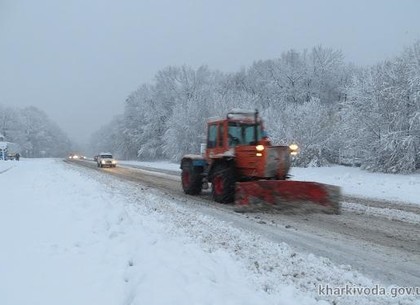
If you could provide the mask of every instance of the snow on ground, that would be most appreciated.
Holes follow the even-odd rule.
[[[335,266],[327,259],[295,252],[286,244],[273,244],[249,233],[245,233],[217,219],[197,213],[158,191],[127,182],[122,182],[113,177],[93,171],[70,166],[59,160],[47,159],[23,160],[18,162],[6,161],[0,163],[0,240],[2,248],[0,252],[0,305],[38,304],[43,305],[124,304],[239,304],[350,304],[419,304],[414,297],[398,296],[331,296],[319,295],[319,285],[334,287],[366,287],[372,290],[377,284],[346,266]],[[392,293],[392,287],[385,287],[387,293]]]
[[[330,166],[332,167],[308,168],[292,168],[291,173],[293,180],[314,181],[341,186],[343,194],[353,196],[377,199],[382,199],[416,204],[420,205],[420,173],[406,175],[396,174],[371,173],[354,167],[338,166]]]
[[[420,173],[410,174],[406,175],[398,174],[371,173],[355,167],[337,166],[321,167],[302,168],[292,167],[290,173],[293,180],[308,181],[312,181],[340,186],[344,195],[354,196],[364,198],[379,199],[416,204],[420,206]],[[129,161],[122,161],[123,164],[140,165],[153,168],[169,169],[180,172],[179,164],[172,163],[167,161],[151,162]]]
[[[351,196],[359,198],[363,198],[390,201],[394,203],[406,203],[420,205],[420,173],[405,175],[401,175],[377,173],[371,173],[358,168],[342,166],[333,166],[329,167],[322,167],[300,168],[292,167],[290,172],[292,180],[307,181],[312,181],[340,186],[343,195]],[[420,217],[418,214],[392,209],[371,207],[346,200],[342,205],[343,210],[355,211],[359,213],[384,217],[393,220],[399,220],[412,223],[420,223]],[[173,171],[180,172],[179,164],[166,161],[153,162],[131,161],[121,161],[122,165],[126,165],[130,166],[135,165],[152,168],[164,169]]]

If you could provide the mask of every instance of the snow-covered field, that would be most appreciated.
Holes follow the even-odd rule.
[[[158,191],[127,182],[118,181],[114,177],[94,171],[73,167],[59,160],[46,159],[0,162],[0,305],[38,305],[130,304],[239,304],[334,304],[396,304],[420,304],[415,296],[397,295],[397,287],[385,287],[352,270],[350,266],[335,266],[327,259],[308,254],[297,253],[286,244],[273,244],[234,228],[212,217],[198,214]],[[337,167],[322,169],[293,169],[294,178],[320,181],[341,185],[345,193],[410,202],[420,204],[419,193],[420,175],[394,176],[366,174],[357,169]],[[333,288],[366,287],[364,296],[324,296],[326,286]],[[178,169],[178,165],[161,162],[148,166]],[[378,296],[373,289],[384,289],[388,296]],[[272,274],[281,267],[281,274]]]

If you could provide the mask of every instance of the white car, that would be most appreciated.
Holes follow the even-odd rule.
[[[97,166],[102,168],[103,167],[116,167],[116,161],[111,153],[100,153],[97,158]]]

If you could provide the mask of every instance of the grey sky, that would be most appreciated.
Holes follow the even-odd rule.
[[[204,64],[210,68],[233,72],[242,67],[249,66],[254,60],[274,58],[291,48],[300,50],[318,45],[342,50],[346,61],[364,65],[374,63],[399,54],[404,48],[420,38],[420,0],[294,0],[287,1],[277,0],[188,0],[0,0],[0,105],[21,107],[32,105],[44,111],[75,141],[86,141],[91,133],[110,121],[114,115],[123,112],[124,99],[142,83],[152,81],[156,72],[166,66],[186,64],[195,67]]]

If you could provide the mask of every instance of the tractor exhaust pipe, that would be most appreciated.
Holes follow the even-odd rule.
[[[254,129],[254,140],[255,146],[258,142],[258,128],[257,124],[258,118],[258,113],[259,115],[258,109],[255,109],[254,122],[255,120]]]

